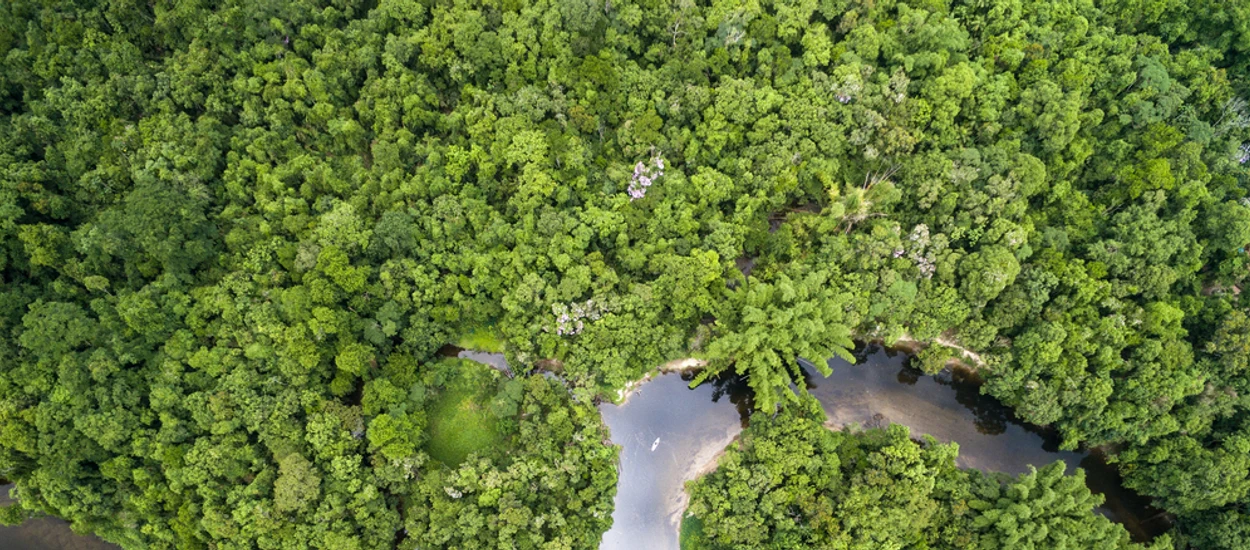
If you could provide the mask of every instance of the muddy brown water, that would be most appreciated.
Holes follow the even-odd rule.
[[[915,438],[927,433],[942,442],[958,443],[960,467],[1017,474],[1061,459],[1072,473],[1077,467],[1085,469],[1087,487],[1107,499],[1098,512],[1125,526],[1137,541],[1149,540],[1171,527],[1168,518],[1149,505],[1149,500],[1123,487],[1118,472],[1097,452],[1059,451],[1057,437],[1043,429],[1023,423],[998,401],[980,393],[978,380],[957,370],[929,376],[906,366],[907,355],[870,347],[858,350],[856,366],[837,359],[828,361],[834,373],[824,378],[809,365],[805,368],[809,391],[823,404],[831,424],[874,427],[897,423],[910,427]],[[621,405],[605,404],[599,408],[616,444],[622,445],[614,524],[602,541],[600,550],[677,550],[680,519],[686,506],[684,484],[713,467],[716,456],[744,428],[751,407],[749,389],[741,378],[730,377],[689,390],[690,374],[668,374],[645,383]]]

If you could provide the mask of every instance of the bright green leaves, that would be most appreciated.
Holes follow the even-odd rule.
[[[32,517],[32,513],[24,509],[15,503],[0,506],[0,525],[7,526],[12,526],[19,525]]]
[[[354,267],[350,265],[350,261],[346,253],[333,246],[327,246],[321,250],[317,260],[317,269],[327,276],[345,291],[351,293],[358,292],[365,286],[370,270],[367,266]]]
[[[565,388],[539,375],[505,382],[497,398],[521,400],[513,405],[522,414],[512,421],[507,442],[495,440],[462,463],[431,471],[412,486],[415,503],[424,512],[407,516],[406,528],[420,546],[454,548],[507,546],[575,549],[596,546],[611,522],[612,501],[616,490],[616,447],[604,444],[607,434],[592,407],[571,401]],[[449,392],[435,401],[453,405],[466,419],[487,411],[472,408],[488,404],[458,392],[455,383],[439,391]],[[461,430],[477,434],[489,427],[480,423],[460,426]],[[468,372],[485,366],[454,362]],[[455,415],[436,415],[432,420],[451,420]],[[461,437],[469,433],[449,432],[444,437]],[[439,435],[435,434],[430,444],[436,446]]]
[[[822,424],[824,417],[817,405],[804,398],[775,415],[756,414],[741,443],[729,447],[717,470],[692,484],[690,513],[703,521],[702,538],[713,547],[738,548],[786,547],[901,547],[924,544],[925,536],[935,532],[934,523],[948,519],[935,498],[943,494],[950,483],[943,479],[955,473],[953,448],[941,446],[923,447],[910,440],[906,429],[900,426],[859,436],[829,431]]]
[[[993,550],[1004,548],[1077,550],[1088,548],[1126,550],[1140,547],[1129,542],[1129,532],[1093,511],[1102,501],[1085,486],[1083,471],[1066,477],[1062,461],[1015,477],[956,468],[957,447],[927,439],[915,442],[901,425],[858,433],[829,431],[823,424],[824,417],[814,400],[803,399],[775,415],[754,414],[749,430],[721,457],[717,470],[690,485],[691,503],[687,513],[698,518],[703,527],[682,543],[716,548],[827,547],[852,548],[970,548]],[[1155,549],[1171,544],[1164,536]]]
[[[1005,481],[970,470],[973,497],[968,506],[974,510],[969,527],[976,533],[974,548],[986,550],[1005,548],[1019,548],[1023,550],[1061,550],[1100,549],[1112,550],[1132,548],[1127,531],[1092,510],[1102,502],[1101,497],[1092,495],[1086,486],[1083,471],[1079,470],[1072,476],[1064,476],[1065,464],[1056,462]]]
[[[351,204],[344,202],[337,202],[331,210],[319,217],[316,227],[313,232],[316,241],[324,247],[340,249],[345,253],[354,254],[367,247],[372,234]]]
[[[369,346],[358,343],[351,343],[343,345],[335,359],[335,363],[339,370],[357,376],[363,375],[364,373],[371,365],[376,366],[373,350]]]
[[[1013,283],[1020,270],[1020,264],[1009,249],[999,246],[991,246],[967,256],[959,262],[959,272],[961,280],[960,289],[962,295],[974,306],[983,305],[996,297],[1008,286]]]
[[[839,292],[829,284],[830,272],[814,271],[793,279],[783,273],[775,284],[768,284],[749,278],[746,285],[732,293],[715,330],[715,335],[702,355],[710,364],[691,384],[696,384],[732,368],[747,378],[756,395],[756,405],[761,410],[773,411],[781,398],[794,398],[788,386],[795,382],[802,388],[798,358],[812,360],[820,372],[827,373],[826,359],[836,355],[853,362],[848,350],[852,346],[850,328],[843,323],[850,297]]]
[[[713,169],[701,167],[697,173],[690,176],[689,180],[694,189],[695,195],[700,201],[710,205],[714,205],[734,196],[734,183],[731,178]]]
[[[813,25],[806,30],[802,38],[803,54],[803,62],[810,67],[822,67],[830,62],[833,48],[828,29],[822,25]]]
[[[504,157],[507,162],[517,165],[534,164],[544,164],[548,159],[548,146],[546,137],[542,132],[531,130],[523,130],[512,136],[511,142],[506,151]]]
[[[42,266],[56,268],[61,267],[68,243],[68,239],[63,230],[55,226],[43,224],[21,226],[18,232],[18,237],[22,243],[26,253],[32,266]]]
[[[742,439],[742,444],[730,445],[717,470],[690,486],[691,504],[688,512],[704,521],[703,535],[712,545],[735,548],[765,547],[770,540],[786,532],[807,533],[809,537],[819,537],[833,511],[829,499],[821,490],[842,484],[844,465],[835,451],[843,436],[821,428],[823,417],[818,405],[814,407],[806,399],[783,409],[775,419],[766,414],[753,415],[751,427]],[[809,548],[817,540],[806,540]],[[797,519],[794,511],[802,513]]]
[[[955,350],[947,346],[937,343],[933,343],[916,353],[913,365],[917,366],[922,372],[931,375],[936,374],[945,368],[949,362],[957,358]]]
[[[1151,445],[1132,448],[1123,453],[1119,459],[1131,473],[1126,479],[1126,485],[1155,497],[1166,509],[1185,514],[1217,509],[1231,503],[1242,502],[1250,495],[1250,437],[1244,429],[1225,435],[1216,447],[1208,448],[1192,437],[1184,435],[1174,435],[1153,441]]]
[[[321,480],[313,464],[298,453],[294,453],[278,459],[278,466],[279,474],[274,483],[274,508],[281,513],[303,510],[311,505],[315,504],[320,493]]]
[[[652,260],[653,270],[660,272],[660,277],[656,284],[660,292],[669,297],[668,305],[675,320],[688,320],[719,308],[718,300],[724,291],[723,267],[717,253],[713,251],[693,250],[689,256],[663,255]]]
[[[419,445],[424,427],[420,421],[421,417],[414,418],[407,414],[393,415],[385,413],[373,418],[369,423],[367,435],[370,449],[380,453],[387,460],[395,461],[415,456]]]
[[[579,400],[610,393],[664,361],[698,352],[712,361],[707,376],[737,368],[771,412],[800,380],[798,356],[817,363],[850,347],[849,337],[958,341],[987,360],[987,388],[1030,420],[1054,425],[1068,443],[1162,440],[1171,451],[1134,462],[1138,483],[1212,528],[1197,546],[1235,542],[1244,506],[1235,438],[1246,415],[1245,304],[1250,226],[1241,159],[1250,115],[1233,91],[1245,87],[1247,9],[1228,2],[990,2],[813,0],[656,2],[384,2],[367,11],[343,2],[166,3],[156,6],[19,5],[0,14],[0,465],[44,508],[136,546],[173,547],[254,542],[275,547],[390,548],[404,523],[415,533],[400,546],[592,547],[609,519],[614,469],[588,407],[568,403],[563,388],[517,380],[483,402],[483,412],[525,425],[518,457],[431,475],[424,458],[423,377],[437,349],[474,326],[495,326],[517,368],[557,364]],[[935,518],[929,450],[882,443],[852,508],[805,501],[816,528],[912,545],[922,537],[900,517]],[[628,201],[631,167],[654,154],[665,159],[665,175],[642,201]],[[574,333],[558,331],[560,310],[593,300],[603,309]],[[798,548],[810,533],[787,527],[757,541]],[[1024,530],[994,535],[1013,544],[1067,544]],[[948,348],[934,345],[920,356],[929,371],[945,363]],[[759,450],[771,460],[811,449],[797,443]],[[1187,492],[1177,468],[1214,472]],[[793,526],[775,494],[757,508]],[[929,494],[876,493],[899,479]],[[899,505],[888,512],[862,512],[877,496]],[[736,487],[734,497],[751,498],[761,483]],[[798,458],[779,471],[812,472]]]
[[[921,97],[925,99],[930,107],[930,116],[929,130],[946,142],[957,142],[960,138],[961,127],[956,121],[966,100],[974,93],[985,77],[984,73],[966,62],[946,68],[938,77],[927,82],[921,89]]]
[[[1225,201],[1212,206],[1205,217],[1206,224],[1204,229],[1208,239],[1206,248],[1212,255],[1213,259],[1221,259],[1220,274],[1227,280],[1240,280],[1247,271],[1247,260],[1246,247],[1250,245],[1250,205],[1240,202]]]

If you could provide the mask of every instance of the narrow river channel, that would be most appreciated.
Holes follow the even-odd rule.
[[[892,422],[910,426],[914,435],[929,434],[941,441],[960,444],[959,466],[1014,474],[1061,459],[1071,469],[1084,467],[1089,488],[1107,499],[1100,512],[1125,526],[1137,541],[1148,540],[1170,527],[1165,516],[1149,506],[1148,500],[1122,487],[1118,473],[1096,452],[1058,452],[1056,438],[1044,430],[1019,422],[1010,410],[992,398],[980,394],[977,382],[955,370],[928,377],[906,366],[907,355],[868,347],[857,352],[858,365],[831,359],[832,376],[825,378],[807,367],[809,391],[823,403],[831,425],[883,426]],[[604,404],[599,407],[614,442],[622,446],[618,492],[613,527],[606,533],[600,550],[677,550],[679,522],[686,506],[684,483],[713,468],[717,457],[745,427],[751,409],[750,390],[742,378],[726,377],[689,389],[690,373],[662,374],[638,387],[622,405]],[[94,537],[77,535],[59,518],[39,518],[15,527],[0,527],[0,550],[100,550],[117,548]],[[507,372],[502,356],[455,349],[446,354],[487,363]],[[0,504],[7,503],[10,486],[0,487]]]
[[[807,367],[809,391],[824,405],[831,426],[858,424],[868,428],[897,423],[909,426],[914,436],[928,433],[940,441],[959,443],[959,466],[1015,474],[1062,459],[1070,472],[1079,467],[1085,469],[1087,486],[1107,499],[1099,512],[1124,525],[1137,541],[1149,540],[1170,527],[1165,517],[1149,506],[1149,500],[1122,487],[1118,473],[1098,453],[1058,451],[1058,439],[1042,429],[1022,423],[999,401],[980,394],[978,383],[957,371],[927,376],[906,366],[907,355],[870,347],[857,353],[857,366],[835,358],[829,362],[834,371],[827,379]],[[741,379],[731,377],[688,390],[689,375],[667,374],[645,383],[621,405],[605,404],[599,407],[616,443],[622,446],[619,483],[613,526],[601,543],[600,550],[677,550],[679,522],[686,506],[684,483],[713,467],[716,456],[744,428],[750,408],[749,389]]]

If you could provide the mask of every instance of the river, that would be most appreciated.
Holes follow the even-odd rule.
[[[1169,528],[1168,518],[1149,506],[1149,500],[1123,488],[1118,473],[1095,452],[1065,452],[1057,450],[1057,439],[1047,431],[1020,422],[1005,405],[979,393],[979,384],[961,371],[947,371],[930,377],[905,366],[907,355],[869,347],[858,351],[856,366],[837,359],[829,361],[834,373],[825,379],[808,366],[807,388],[824,406],[831,425],[882,426],[892,422],[910,426],[913,435],[928,434],[943,442],[956,441],[960,446],[959,466],[1014,473],[1062,459],[1071,469],[1084,467],[1089,488],[1107,498],[1100,512],[1125,526],[1137,541],[1147,540]],[[620,472],[613,527],[605,535],[600,550],[677,550],[678,526],[686,505],[684,483],[713,468],[717,457],[743,429],[752,407],[749,386],[739,377],[723,377],[689,389],[690,373],[662,374],[638,387],[622,405],[604,404],[599,408],[616,444],[621,445]],[[13,527],[0,527],[0,550],[101,550],[117,548],[94,537],[74,534],[63,520],[44,517]],[[482,362],[508,373],[503,356],[454,349],[447,354]],[[7,503],[10,485],[0,488],[0,504]]]
[[[824,405],[831,426],[857,424],[868,428],[895,423],[910,426],[914,437],[926,433],[941,441],[959,443],[959,466],[1015,474],[1062,459],[1071,473],[1077,466],[1085,469],[1088,488],[1107,499],[1099,512],[1124,525],[1138,542],[1150,539],[1171,527],[1166,517],[1149,506],[1149,500],[1122,487],[1118,473],[1096,452],[1059,452],[1057,438],[1045,430],[1022,423],[1000,402],[979,392],[979,384],[961,371],[945,371],[936,376],[927,376],[906,366],[907,355],[870,347],[857,352],[857,366],[838,359],[829,360],[834,372],[826,378],[806,367],[808,390]],[[599,550],[655,549],[677,550],[679,524],[686,505],[684,483],[709,470],[722,449],[744,428],[750,408],[749,389],[741,379],[732,376],[689,390],[690,374],[667,374],[645,383],[621,405],[605,404],[599,408],[616,444],[623,446],[613,528],[605,535]]]
[[[25,521],[20,526],[0,526],[0,550],[117,550],[116,546],[107,543],[97,537],[77,534],[71,530],[68,523],[60,519],[49,517],[42,517]],[[12,485],[0,486],[0,505],[10,504],[12,500],[9,496]]]

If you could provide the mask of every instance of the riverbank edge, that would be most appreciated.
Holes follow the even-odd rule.
[[[688,513],[691,498],[690,489],[692,485],[704,477],[713,473],[719,468],[721,460],[731,448],[741,445],[742,431],[734,438],[711,457],[708,461],[693,469],[694,476],[682,482],[682,489],[675,500],[673,507],[667,511],[667,515],[675,520],[679,548],[684,548],[682,537],[683,533],[683,524],[687,519],[696,517]],[[871,426],[865,426],[858,423],[840,423],[827,420],[821,424],[826,429],[833,432],[859,433],[867,430],[885,428],[881,425]],[[1106,454],[1108,449],[1104,446],[1088,448],[1089,452]],[[914,436],[912,439],[919,442]],[[1070,475],[1069,471],[1064,475]]]
[[[686,358],[675,359],[662,364],[650,370],[637,379],[627,382],[622,388],[618,389],[615,398],[610,400],[614,404],[621,406],[646,383],[658,375],[689,372],[695,372],[707,366],[707,361],[693,357],[684,357]]]
[[[919,340],[906,333],[891,342],[881,337],[862,336],[853,339],[866,345],[880,345],[887,349],[899,351],[912,355],[932,345],[937,344],[954,350],[960,355],[947,361],[946,367],[961,369],[976,373],[986,368],[988,364],[982,355],[945,336],[939,336],[931,340]],[[609,400],[617,405],[624,405],[630,396],[644,384],[658,375],[699,371],[707,365],[707,361],[693,356],[689,356],[668,361],[649,370],[640,377],[625,383],[616,393],[615,398]]]
[[[970,373],[976,378],[976,384],[984,383],[981,375],[988,367],[987,361],[979,354],[942,335],[930,341],[917,340],[909,334],[905,334],[890,343],[883,338],[861,338],[854,341],[866,346],[879,345],[885,349],[905,353],[912,356],[931,345],[938,344],[955,350],[960,355],[947,360],[945,369]],[[720,460],[732,446],[740,444],[742,438],[739,433],[702,465],[693,469],[693,476],[683,482],[682,489],[666,515],[674,519],[680,543],[683,522],[689,517],[690,485],[718,469]],[[706,366],[706,361],[693,357],[687,357],[667,362],[653,369],[637,380],[630,382],[618,393],[622,397],[615,404],[622,405],[644,384],[658,375],[689,372],[696,372]],[[855,423],[841,423],[826,421],[822,426],[833,432],[849,431],[853,433],[875,428],[882,428],[882,425],[866,426]],[[1100,455],[1107,461],[1114,465],[1113,457],[1118,450],[1118,445],[1101,445],[1092,447],[1081,447],[1086,451]],[[1048,429],[1047,425],[1038,427]]]
[[[978,353],[945,336],[940,336],[928,341],[916,339],[909,334],[905,333],[891,344],[882,338],[864,340],[869,343],[884,345],[888,349],[895,349],[914,354],[932,345],[937,344],[954,350],[959,353],[960,357],[954,357],[948,360],[946,366],[962,368],[974,371],[979,371],[987,367],[987,361]]]
[[[715,453],[705,462],[693,469],[693,477],[683,482],[682,490],[679,494],[673,506],[668,512],[669,517],[675,518],[678,532],[679,546],[681,542],[681,525],[684,520],[692,516],[688,514],[689,505],[691,497],[690,492],[691,485],[706,476],[716,471],[719,467],[719,463],[731,448],[741,444],[742,433],[740,432],[728,443]],[[849,430],[855,432],[857,427],[859,432],[869,428],[865,428],[856,424],[843,424],[827,421],[821,424],[827,429],[834,432],[839,432]]]
[[[716,471],[719,467],[719,463],[728,451],[741,443],[741,431],[728,442],[704,461],[694,460],[695,467],[686,473],[693,475],[688,479],[683,481],[681,490],[666,513],[678,533],[679,546],[682,521],[688,516],[687,512],[689,507],[691,497],[690,492],[690,485],[702,478]]]

